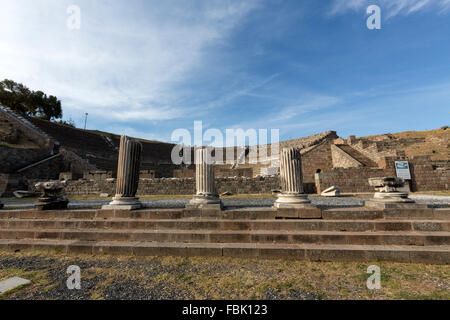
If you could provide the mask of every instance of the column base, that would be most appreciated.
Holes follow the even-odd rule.
[[[35,203],[34,208],[39,211],[52,210],[62,210],[67,209],[69,201],[68,199],[64,198],[39,198],[37,202]]]
[[[311,202],[306,194],[288,194],[282,193],[280,194],[279,194],[277,199],[273,206],[276,208],[315,208],[315,206],[311,204]]]
[[[415,201],[409,198],[408,197],[408,193],[406,192],[376,192],[372,201],[375,201],[389,203],[414,203]]]
[[[111,202],[107,205],[102,205],[102,210],[134,210],[139,209],[143,207],[142,203],[138,200],[140,199],[136,197],[127,198],[123,197],[114,197],[112,202]]]
[[[410,199],[407,192],[376,192],[373,199],[365,202],[365,206],[375,208],[381,209],[400,208],[427,208],[427,204],[416,204],[414,200]]]
[[[195,195],[191,201],[186,205],[186,209],[217,209],[221,210],[223,206],[221,200],[217,196],[209,195]]]

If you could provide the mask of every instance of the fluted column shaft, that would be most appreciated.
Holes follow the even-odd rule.
[[[281,151],[280,156],[280,176],[282,191],[282,193],[287,194],[304,194],[303,181],[302,166],[300,149],[296,148],[286,148]]]
[[[140,142],[123,135],[120,141],[120,146],[117,176],[116,193],[116,197],[125,198],[130,198],[135,197],[139,182],[139,176],[142,153],[142,146]]]
[[[212,163],[208,163],[208,149],[196,149],[196,185],[197,195],[218,195],[215,188],[214,167]]]

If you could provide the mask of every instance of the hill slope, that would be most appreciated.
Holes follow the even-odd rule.
[[[440,129],[425,131],[409,131],[391,134],[386,134],[370,136],[359,138],[363,140],[378,142],[381,147],[404,151],[407,157],[422,155],[431,155],[432,160],[450,160],[450,128],[443,127]]]

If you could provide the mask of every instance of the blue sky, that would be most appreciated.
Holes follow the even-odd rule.
[[[450,112],[450,0],[285,0],[249,1],[205,0],[156,1],[140,0],[1,0],[0,21],[0,78],[9,78],[57,96],[62,100],[65,119],[73,119],[79,127],[83,126],[85,112],[89,113],[88,128],[169,142],[172,131],[179,128],[193,129],[194,120],[202,120],[204,128],[279,129],[282,141],[334,129],[342,137],[354,134],[358,136],[410,130],[426,130],[448,125]],[[372,4],[380,5],[382,17],[382,30],[368,30],[366,8]],[[66,25],[68,17],[67,8],[74,3],[81,8],[81,29],[69,30]]]

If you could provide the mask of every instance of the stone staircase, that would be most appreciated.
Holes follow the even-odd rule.
[[[30,120],[9,108],[4,106],[0,106],[0,112],[1,112],[9,118],[18,123],[22,126],[30,130],[36,134],[36,135],[41,137],[44,139],[53,140],[54,144],[59,145],[59,142],[31,122]]]
[[[323,219],[300,220],[296,219],[288,220],[276,219],[277,211],[270,208],[253,208],[221,211],[203,211],[176,209],[147,209],[136,211],[88,210],[40,211],[24,210],[0,211],[0,250],[53,250],[71,253],[143,255],[213,256],[305,259],[316,261],[389,261],[446,264],[450,264],[450,209],[421,209],[405,211],[392,210],[384,212],[365,208],[346,208],[323,210]]]
[[[367,167],[377,168],[378,164],[349,145],[343,144],[336,145],[336,148],[337,147],[346,153],[354,159],[356,160],[364,166]]]

